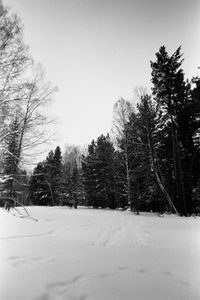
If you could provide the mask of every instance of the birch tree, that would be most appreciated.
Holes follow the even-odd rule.
[[[23,32],[21,23],[19,18],[15,15],[11,15],[8,10],[3,7],[2,3],[0,3],[0,152],[3,147],[3,143],[8,133],[8,125],[12,120],[15,116],[15,112],[12,110],[20,103],[19,90],[21,89],[20,82],[21,78],[25,71],[32,62],[28,54],[27,49],[23,41]]]
[[[120,164],[116,164],[117,168],[115,171],[119,181],[122,187],[122,191],[121,195],[127,200],[127,203],[131,204],[131,189],[130,176],[131,168],[129,156],[130,156],[129,149],[130,141],[130,137],[129,133],[126,129],[126,124],[128,123],[130,116],[133,111],[133,107],[131,103],[121,98],[115,103],[113,111],[113,130],[112,130],[114,137],[113,139],[115,147],[117,147],[119,151],[118,156],[119,161],[120,159]]]

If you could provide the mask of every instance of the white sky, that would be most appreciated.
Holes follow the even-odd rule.
[[[24,24],[25,41],[30,47],[31,54],[35,61],[42,64],[46,72],[46,78],[54,86],[58,86],[59,90],[52,105],[52,111],[60,120],[56,127],[58,134],[58,139],[56,143],[62,146],[66,143],[83,145],[91,143],[92,138],[96,139],[101,133],[105,134],[111,129],[113,104],[121,97],[131,100],[134,95],[133,91],[136,86],[150,87],[150,60],[154,60],[155,54],[163,43],[172,54],[181,44],[185,59],[183,67],[188,78],[199,73],[197,68],[200,64],[200,0],[194,0],[51,0],[3,0],[4,5],[10,6],[13,12],[17,12]]]

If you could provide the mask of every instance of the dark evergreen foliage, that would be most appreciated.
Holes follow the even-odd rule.
[[[88,147],[88,155],[85,157],[83,157],[82,164],[84,181],[87,198],[87,205],[95,207],[99,207],[104,208],[108,207],[113,209],[117,207],[115,188],[116,180],[115,181],[114,166],[115,162],[114,157],[114,153],[115,151],[110,139],[109,135],[105,136],[101,135],[95,143],[94,139]]]
[[[191,214],[194,210],[192,206],[192,191],[198,179],[197,172],[192,168],[194,157],[197,162],[196,166],[199,168],[199,151],[194,141],[199,127],[199,117],[200,113],[199,106],[198,79],[196,89],[191,90],[190,86],[184,78],[184,74],[181,68],[182,60],[181,48],[179,47],[172,56],[168,55],[163,45],[156,54],[156,62],[151,62],[152,72],[153,94],[154,95],[160,117],[159,127],[160,131],[160,141],[159,162],[162,169],[163,176],[166,178],[165,182],[179,213],[184,215]]]
[[[44,162],[40,162],[34,170],[30,180],[29,189],[29,194],[30,200],[33,204],[38,205],[59,205],[62,199],[64,191],[62,167],[62,161],[61,150],[59,146],[54,151],[50,151],[45,161]]]

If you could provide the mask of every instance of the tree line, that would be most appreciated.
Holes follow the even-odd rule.
[[[200,213],[200,92],[200,77],[192,78],[191,82],[185,80],[182,65],[183,61],[180,47],[170,56],[163,45],[155,55],[155,61],[151,61],[151,71],[152,95],[142,92],[136,109],[133,108],[130,102],[120,99],[114,106],[115,144],[115,149],[109,136],[102,136],[88,146],[88,155],[83,158],[83,169],[85,189],[87,193],[88,203],[93,206],[114,208],[128,206],[139,214],[139,210],[151,211],[169,211],[185,216]]]
[[[150,62],[152,90],[148,94],[145,89],[138,90],[139,100],[136,107],[122,98],[115,103],[113,110],[113,121],[114,125],[112,134],[102,135],[91,141],[86,152],[75,146],[66,146],[62,155],[59,145],[55,150],[51,150],[45,160],[38,163],[30,176],[23,167],[27,161],[31,149],[45,142],[47,136],[43,125],[48,124],[49,120],[44,114],[42,108],[51,98],[54,91],[49,84],[44,82],[41,72],[33,72],[34,64],[23,41],[23,30],[19,19],[16,15],[12,15],[0,4],[0,142],[1,159],[0,164],[0,187],[1,199],[12,199],[15,204],[20,203],[28,205],[67,205],[76,207],[80,205],[91,206],[96,208],[125,209],[129,207],[133,211],[156,211],[160,212],[167,211],[186,216],[200,213],[200,84],[200,77],[194,77],[190,81],[186,79],[182,68],[183,56],[180,46],[171,56],[162,45],[155,55],[155,60]]]
[[[155,55],[155,61],[151,61],[151,70],[152,94],[147,94],[144,88],[139,91],[140,98],[136,108],[128,101],[121,98],[114,104],[114,130],[111,138],[109,134],[100,136],[89,144],[87,153],[79,156],[79,167],[75,162],[71,172],[70,182],[74,189],[66,185],[66,179],[64,175],[61,176],[65,186],[63,195],[70,194],[79,203],[97,208],[108,208],[112,209],[119,208],[125,209],[129,207],[133,211],[155,211],[162,212],[167,211],[186,216],[193,214],[199,214],[200,210],[200,89],[200,78],[192,78],[191,82],[185,80],[182,65],[183,59],[180,47],[170,56],[163,45]],[[63,173],[66,165],[61,167]]]

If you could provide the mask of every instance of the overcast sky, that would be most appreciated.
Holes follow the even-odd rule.
[[[200,0],[194,0],[4,0],[3,3],[8,6],[21,17],[24,27],[25,42],[30,46],[30,52],[35,61],[42,64],[46,72],[46,78],[54,86],[58,86],[59,90],[55,96],[52,111],[60,120],[57,125],[58,137],[57,144],[63,145],[69,143],[82,145],[91,143],[92,138],[96,139],[101,133],[106,134],[111,128],[113,104],[121,97],[130,100],[135,96],[133,91],[136,86],[150,87],[151,72],[150,67],[150,60],[155,60],[155,54],[161,45],[165,45],[171,55],[181,44],[185,59],[183,67],[188,78],[199,73],[197,68],[200,64]]]

